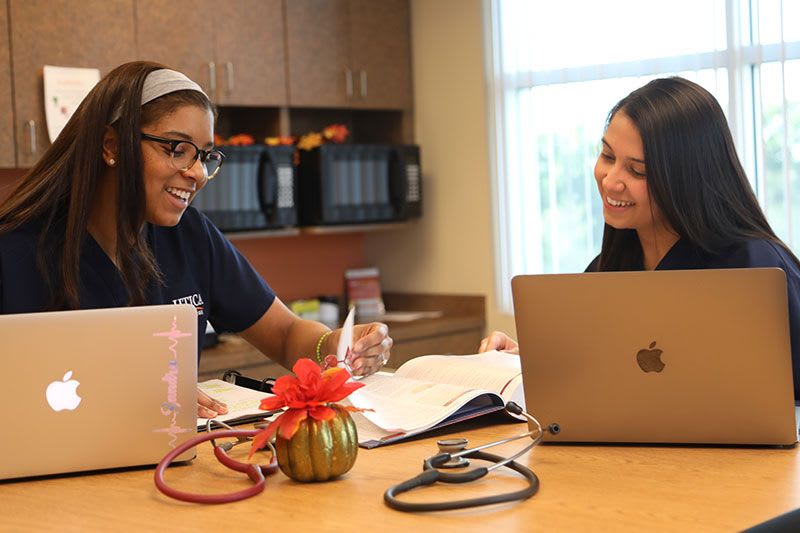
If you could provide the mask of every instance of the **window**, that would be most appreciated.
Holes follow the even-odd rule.
[[[695,81],[713,93],[725,109],[740,156],[773,228],[796,252],[800,251],[800,2],[793,0],[673,0],[669,2],[644,2],[636,0],[533,2],[526,0],[485,0],[486,8],[494,195],[498,299],[504,311],[511,312],[510,278],[519,273],[581,272],[599,251],[604,218],[592,173],[607,114],[616,102],[651,79],[677,74]]]

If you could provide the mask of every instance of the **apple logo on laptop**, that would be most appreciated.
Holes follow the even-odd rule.
[[[76,390],[80,382],[72,378],[72,370],[65,373],[61,381],[54,381],[47,386],[46,393],[46,399],[51,408],[56,412],[64,410],[73,410],[78,406],[82,399],[77,393]]]
[[[660,372],[664,369],[665,364],[661,359],[662,350],[655,347],[657,341],[653,341],[649,346],[649,349],[643,349],[639,350],[636,356],[637,362],[640,368],[645,372]]]

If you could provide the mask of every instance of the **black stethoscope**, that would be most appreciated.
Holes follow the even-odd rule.
[[[466,438],[437,441],[441,452],[425,460],[423,464],[423,472],[415,477],[391,487],[384,493],[384,501],[391,508],[402,511],[415,512],[449,510],[481,506],[526,499],[534,495],[539,490],[539,479],[531,469],[514,461],[541,442],[545,431],[555,434],[560,432],[559,424],[552,424],[544,430],[538,421],[514,402],[508,402],[504,408],[510,413],[526,417],[533,424],[534,429],[523,434],[468,449]],[[464,483],[474,481],[503,466],[515,471],[527,480],[529,486],[522,490],[485,497],[441,502],[421,503],[405,502],[398,500],[396,496],[402,493],[437,482],[450,483]],[[504,444],[526,437],[530,438],[532,442],[513,455],[507,458],[481,451],[487,448]],[[478,467],[459,473],[441,472],[440,468],[461,468],[469,465],[468,457],[495,463],[487,467]]]

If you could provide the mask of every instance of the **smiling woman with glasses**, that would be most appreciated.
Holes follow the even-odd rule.
[[[181,73],[151,62],[133,62],[116,67],[91,90],[52,145],[0,208],[0,314],[142,305],[191,303],[198,311],[198,350],[208,320],[217,331],[237,332],[266,355],[290,369],[298,358],[335,353],[341,330],[331,331],[321,323],[300,319],[288,309],[242,255],[191,202],[221,171],[224,155],[213,147],[215,109],[200,86]],[[379,369],[388,358],[392,343],[385,324],[375,323],[355,326],[350,365],[356,374],[367,375]],[[197,416],[210,418],[226,412],[227,407],[199,392]]]
[[[698,84],[680,76],[652,80],[621,99],[609,112],[594,169],[595,184],[600,197],[605,225],[601,250],[585,271],[592,272],[757,268],[780,268],[786,276],[787,302],[792,351],[795,400],[800,401],[800,262],[793,252],[774,232],[760,206],[736,151],[732,134],[721,106],[710,92]],[[479,352],[496,349],[519,352],[516,341],[503,332],[495,331],[482,340]],[[613,312],[613,304],[602,311]]]

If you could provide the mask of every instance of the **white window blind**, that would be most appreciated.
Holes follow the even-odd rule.
[[[489,81],[497,283],[498,298],[504,311],[511,312],[510,278],[519,273],[581,272],[600,249],[603,221],[593,170],[607,114],[616,102],[651,79],[677,74],[701,84],[715,95],[726,112],[743,163],[773,228],[796,252],[800,251],[800,0],[629,0],[536,2],[527,0],[485,0],[487,67]]]

